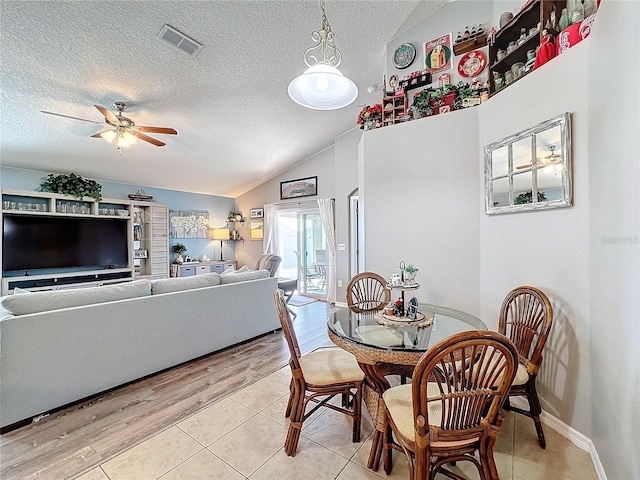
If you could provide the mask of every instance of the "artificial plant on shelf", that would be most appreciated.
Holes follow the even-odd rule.
[[[56,175],[50,174],[40,183],[41,191],[70,195],[81,200],[85,197],[89,197],[99,201],[102,199],[101,192],[102,186],[94,180],[84,178],[71,172],[69,175],[63,174]]]
[[[433,110],[431,106],[431,94],[432,90],[427,88],[428,89],[424,89],[414,96],[413,102],[410,108],[413,114],[413,118],[416,119],[423,117],[429,116],[433,114]]]
[[[372,106],[365,105],[358,115],[357,119],[357,123],[361,129],[367,130],[380,127],[382,123],[382,104],[379,103]]]

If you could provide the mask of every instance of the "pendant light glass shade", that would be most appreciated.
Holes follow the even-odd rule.
[[[338,70],[342,57],[341,53],[334,43],[334,34],[331,30],[325,11],[324,1],[321,1],[322,25],[320,30],[312,32],[311,38],[318,43],[304,51],[303,58],[305,63],[309,68],[301,75],[292,80],[288,88],[289,96],[297,103],[308,108],[320,110],[333,110],[345,107],[352,103],[358,97],[358,90],[355,84]]]
[[[301,75],[292,80],[288,88],[289,96],[297,103],[308,108],[320,110],[332,110],[342,108],[354,102],[358,95],[358,90],[355,84],[341,73],[338,69],[327,64],[316,64],[308,69]]]

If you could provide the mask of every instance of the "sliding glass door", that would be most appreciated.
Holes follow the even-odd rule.
[[[277,254],[283,258],[280,270],[280,276],[298,279],[298,293],[317,298],[326,298],[326,271],[327,265],[326,240],[319,211],[316,206],[293,210],[280,210],[276,212],[276,236]]]

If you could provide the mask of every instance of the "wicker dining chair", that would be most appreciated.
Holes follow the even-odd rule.
[[[422,356],[415,368],[411,384],[392,387],[383,393],[386,414],[384,438],[384,467],[387,474],[392,472],[392,448],[406,453],[410,466],[410,476],[412,480],[434,479],[438,472],[455,479],[464,478],[444,468],[444,464],[460,461],[469,461],[477,467],[481,480],[498,479],[498,474],[493,455],[493,449],[503,421],[500,411],[514,377],[518,360],[516,348],[506,336],[487,330],[476,330],[455,334],[437,343]]]
[[[553,311],[548,298],[541,290],[530,286],[521,286],[511,291],[504,300],[501,307],[499,319],[498,331],[511,339],[516,346],[519,354],[519,363],[515,379],[508,396],[524,396],[529,402],[529,411],[511,405],[508,397],[505,403],[505,408],[526,415],[533,419],[541,448],[546,448],[546,442],[540,419],[541,407],[536,388],[536,378],[542,362],[542,352],[548,337],[553,321]]]
[[[350,309],[357,313],[370,312],[381,310],[389,303],[391,296],[391,292],[386,286],[387,282],[383,277],[376,273],[372,272],[363,272],[352,277],[347,286],[346,293],[347,303]]]
[[[274,295],[284,335],[287,341],[291,357],[289,363],[292,373],[292,379],[290,383],[290,394],[284,417],[289,418],[289,425],[285,445],[285,451],[288,456],[295,456],[303,422],[319,408],[323,406],[351,416],[353,420],[352,442],[360,442],[361,422],[361,403],[364,374],[353,355],[339,348],[321,348],[302,356],[282,290],[277,289]],[[342,407],[328,402],[336,395],[340,395],[342,399]],[[316,404],[310,411],[306,412],[309,401]]]

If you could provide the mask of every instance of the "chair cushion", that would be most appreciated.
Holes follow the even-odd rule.
[[[512,384],[512,386],[517,386],[524,385],[529,379],[529,375],[527,371],[527,369],[523,364],[519,363],[518,362],[518,366],[515,378]]]
[[[325,385],[363,380],[364,374],[353,355],[339,348],[328,348],[316,350],[305,355],[300,358],[300,362],[305,382],[311,385],[316,385],[320,386]]]
[[[213,272],[187,277],[177,277],[153,280],[151,281],[152,287],[152,294],[160,294],[181,291],[220,285],[221,283],[221,276],[217,273]]]
[[[72,307],[101,303],[132,298],[147,296],[151,294],[151,283],[146,280],[139,280],[120,284],[76,289],[34,292],[28,295],[12,295],[2,299],[2,306],[11,313],[17,316]]]

